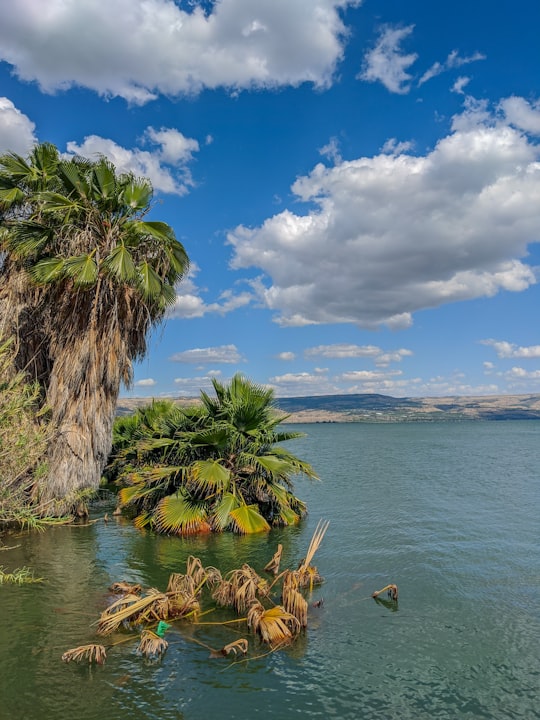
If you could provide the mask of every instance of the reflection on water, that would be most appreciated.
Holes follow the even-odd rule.
[[[9,537],[5,544],[21,546],[1,554],[0,563],[11,568],[27,565],[48,581],[40,586],[0,586],[0,720],[118,719],[130,716],[139,720],[200,720],[216,715],[228,718],[387,718],[412,719],[535,718],[539,677],[538,486],[540,422],[442,425],[305,425],[308,437],[294,443],[295,453],[312,463],[323,480],[319,483],[298,482],[298,495],[308,500],[310,515],[303,526],[258,537],[167,538],[136,530],[122,521],[52,529],[41,535]],[[113,581],[126,580],[164,589],[170,572],[182,571],[190,553],[226,572],[246,561],[260,571],[281,542],[284,566],[297,566],[321,517],[332,523],[314,560],[326,582],[311,593],[308,630],[291,648],[271,654],[262,646],[254,646],[255,659],[209,659],[209,648],[217,648],[242,636],[234,626],[175,624],[167,634],[169,648],[161,663],[148,663],[135,654],[136,640],[111,646],[105,666],[92,668],[60,662],[63,651],[94,640],[92,624],[109,600],[107,588]],[[370,593],[394,581],[399,587],[399,604],[383,596],[374,601]],[[125,639],[118,633],[109,642]],[[220,618],[219,612],[201,620]]]

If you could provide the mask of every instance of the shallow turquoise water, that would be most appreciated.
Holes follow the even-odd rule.
[[[10,569],[26,565],[48,581],[43,585],[22,587],[0,586],[0,720],[68,720],[122,720],[128,715],[137,720],[201,720],[218,715],[224,718],[386,718],[409,719],[538,718],[540,614],[539,516],[540,422],[523,422],[394,425],[330,424],[301,426],[309,436],[290,445],[297,454],[313,463],[322,478],[320,483],[297,482],[297,494],[308,501],[310,514],[302,526],[260,537],[158,538],[118,522],[52,529],[41,535],[3,539],[18,548],[0,553],[0,564]],[[171,646],[160,664],[148,664],[135,654],[135,641],[110,648],[106,665],[94,669],[60,662],[64,650],[94,641],[92,623],[107,602],[110,582],[125,579],[164,589],[171,571],[182,571],[190,553],[226,571],[247,561],[260,571],[281,541],[286,565],[295,566],[304,555],[319,518],[330,520],[330,527],[314,561],[326,582],[311,595],[311,602],[324,598],[323,607],[310,609],[308,632],[288,650],[238,664],[208,658],[208,651],[194,640],[216,648],[240,636],[222,627],[177,625],[166,634]],[[398,609],[375,603],[370,594],[390,582],[399,584]]]

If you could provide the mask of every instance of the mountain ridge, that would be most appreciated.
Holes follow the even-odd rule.
[[[400,398],[375,393],[347,395],[343,394],[276,398],[276,408],[288,415],[286,423],[343,422],[419,422],[477,420],[511,420],[540,419],[540,394],[499,395],[481,396],[460,396]],[[117,405],[117,414],[124,415],[133,412],[139,407],[151,403],[154,398],[120,398]],[[171,398],[157,398],[158,399],[170,399],[184,406],[199,403],[198,398]]]

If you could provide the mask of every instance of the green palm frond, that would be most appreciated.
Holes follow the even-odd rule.
[[[116,246],[111,253],[107,256],[103,262],[108,271],[121,282],[129,282],[135,278],[137,273],[134,261],[132,255],[126,246],[123,243]]]
[[[167,243],[172,241],[176,242],[172,228],[167,223],[156,221],[147,221],[137,220],[125,224],[133,230],[140,236],[148,235],[159,241]]]
[[[217,460],[200,460],[193,463],[190,468],[190,477],[194,480],[198,490],[203,493],[221,493],[226,491],[229,485],[231,472]]]
[[[146,261],[139,264],[137,268],[139,275],[139,285],[142,293],[146,300],[151,300],[156,299],[160,295],[162,288],[162,283],[159,276],[149,262]]]
[[[44,191],[36,194],[36,198],[41,204],[41,210],[44,212],[71,211],[79,210],[81,206],[71,198],[56,192]]]
[[[15,153],[8,153],[0,157],[0,172],[13,179],[15,182],[23,180],[28,180],[32,175],[32,169],[30,164],[21,156]]]
[[[88,183],[84,176],[83,167],[80,172],[76,162],[66,160],[68,161],[61,161],[58,166],[58,173],[69,192],[74,192],[79,198],[88,198],[90,194],[90,188]]]
[[[116,192],[116,179],[113,167],[111,165],[108,161],[103,159],[93,167],[92,178],[95,190],[96,190],[100,199],[108,200],[114,197]]]
[[[62,258],[54,257],[49,257],[41,260],[29,270],[34,281],[40,284],[45,284],[57,281],[64,276],[64,261]]]
[[[268,531],[270,526],[264,517],[260,513],[257,505],[247,505],[243,504],[229,513],[232,520],[232,524],[236,532],[240,534],[250,534]]]
[[[28,258],[39,255],[53,238],[54,234],[49,228],[39,223],[28,220],[26,221],[19,221],[10,226],[8,231],[5,236],[4,241],[6,248],[15,256],[21,258]]]
[[[10,187],[4,188],[0,187],[0,206],[5,208],[17,203],[21,202],[24,198],[24,194],[19,188],[15,187]]]
[[[132,211],[143,210],[148,206],[152,198],[152,187],[148,181],[136,181],[130,177],[123,189],[123,200],[126,205],[130,207]]]
[[[241,506],[238,499],[233,493],[224,493],[220,500],[214,507],[212,513],[212,527],[219,531],[225,530],[231,523],[233,519],[231,516],[232,511]]]
[[[157,529],[162,532],[177,534],[191,534],[210,530],[210,526],[207,519],[207,512],[206,507],[202,504],[198,504],[191,501],[181,493],[179,492],[162,499],[157,506],[154,512],[154,522]]]
[[[67,258],[64,262],[64,271],[65,275],[73,280],[76,286],[82,286],[94,284],[98,276],[98,268],[94,258],[94,251],[88,254]]]

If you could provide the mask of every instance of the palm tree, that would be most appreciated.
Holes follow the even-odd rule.
[[[126,421],[119,421],[115,435],[115,448],[125,464],[120,480],[125,485],[120,492],[120,502],[124,507],[133,506],[138,513],[135,523],[140,526],[150,524],[159,531],[184,533],[230,529],[242,533],[265,531],[272,526],[295,524],[306,513],[306,505],[293,494],[292,476],[302,474],[311,479],[317,479],[312,467],[292,454],[282,443],[303,436],[299,432],[279,430],[277,426],[287,418],[276,411],[273,390],[258,385],[237,374],[227,387],[214,378],[215,399],[202,391],[200,405],[185,409],[170,405],[158,421],[154,410],[144,410],[129,431],[129,437],[139,436],[135,444],[126,441]]]
[[[0,156],[0,239],[2,287],[0,291],[0,336],[16,338],[15,368],[27,371],[42,386],[44,402],[50,407],[55,433],[47,454],[49,472],[39,488],[41,502],[57,503],[57,512],[69,510],[80,491],[97,488],[111,447],[112,425],[121,382],[129,384],[132,377],[132,361],[145,355],[148,330],[163,318],[166,308],[175,300],[175,285],[189,268],[187,254],[167,223],[146,220],[152,200],[152,188],[148,180],[116,172],[112,164],[102,157],[94,161],[78,157],[63,159],[52,144],[37,145],[27,159],[15,154]]]

